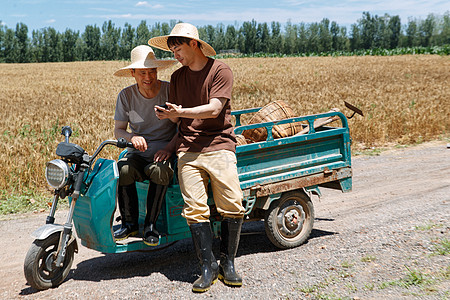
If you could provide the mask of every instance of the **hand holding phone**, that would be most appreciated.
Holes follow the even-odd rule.
[[[158,110],[163,111],[170,108],[167,106],[169,105],[165,104],[163,105],[155,105],[155,106]]]

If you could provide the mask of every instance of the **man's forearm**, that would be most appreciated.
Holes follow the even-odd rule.
[[[174,123],[177,124],[178,124],[179,120],[179,117],[169,117],[169,120]]]
[[[203,119],[214,118],[218,117],[222,110],[227,100],[223,98],[220,99],[216,98],[212,98],[208,104],[206,104],[190,108],[181,108],[179,112],[179,117],[193,119]]]
[[[129,132],[124,129],[120,129],[116,128],[114,131],[115,138],[117,139],[121,138],[125,138],[128,142],[131,142],[131,140],[134,135],[133,133]]]

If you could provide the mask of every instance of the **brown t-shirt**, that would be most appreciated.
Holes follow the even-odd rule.
[[[231,109],[230,102],[232,90],[233,79],[232,70],[224,63],[208,57],[208,62],[202,70],[198,71],[191,71],[189,67],[183,66],[172,74],[169,95],[169,102],[180,105],[184,108],[188,108],[208,104],[211,98],[228,98],[226,104],[217,118],[201,119],[196,119],[180,118],[176,147],[176,152],[180,151],[189,152],[208,152],[220,150],[229,150],[235,152],[236,146],[236,140],[231,122]]]

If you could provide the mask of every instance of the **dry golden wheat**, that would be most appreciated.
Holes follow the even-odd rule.
[[[302,115],[325,112],[334,107],[338,107],[348,116],[351,112],[342,105],[345,100],[364,110],[364,117],[356,116],[349,121],[353,140],[366,145],[382,145],[388,143],[410,143],[448,136],[450,108],[450,59],[446,56],[421,55],[419,56],[286,58],[236,58],[223,60],[232,68],[235,77],[232,103],[234,109],[259,107],[276,100],[285,100],[298,115]],[[0,190],[19,193],[25,189],[44,189],[46,185],[43,173],[46,161],[56,158],[54,153],[56,146],[62,139],[60,128],[64,125],[70,125],[75,131],[72,141],[91,153],[101,141],[113,137],[113,117],[117,94],[124,87],[135,82],[133,78],[119,78],[112,75],[115,70],[129,63],[128,62],[85,62],[30,64],[0,64],[0,130],[1,171]],[[169,80],[171,72],[180,65],[159,74],[160,79]],[[109,148],[104,155],[116,158],[120,150]]]

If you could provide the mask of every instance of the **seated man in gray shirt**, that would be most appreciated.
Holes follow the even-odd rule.
[[[124,77],[135,77],[136,83],[123,89],[118,95],[114,118],[115,122],[114,134],[117,139],[122,137],[133,144],[134,149],[128,149],[128,154],[118,162],[119,176],[118,201],[122,224],[120,228],[113,233],[116,240],[122,240],[137,235],[139,228],[138,219],[139,213],[137,192],[135,182],[149,179],[150,181],[147,197],[147,210],[144,224],[143,241],[148,245],[154,246],[158,245],[160,236],[155,226],[168,185],[173,175],[173,171],[169,161],[153,162],[153,156],[158,150],[163,149],[176,133],[176,124],[169,120],[160,120],[155,116],[154,105],[163,106],[167,102],[169,90],[169,82],[158,80],[156,71],[173,66],[177,62],[173,60],[157,60],[150,46],[142,45],[134,48],[131,52],[131,64],[115,72],[114,75]]]

